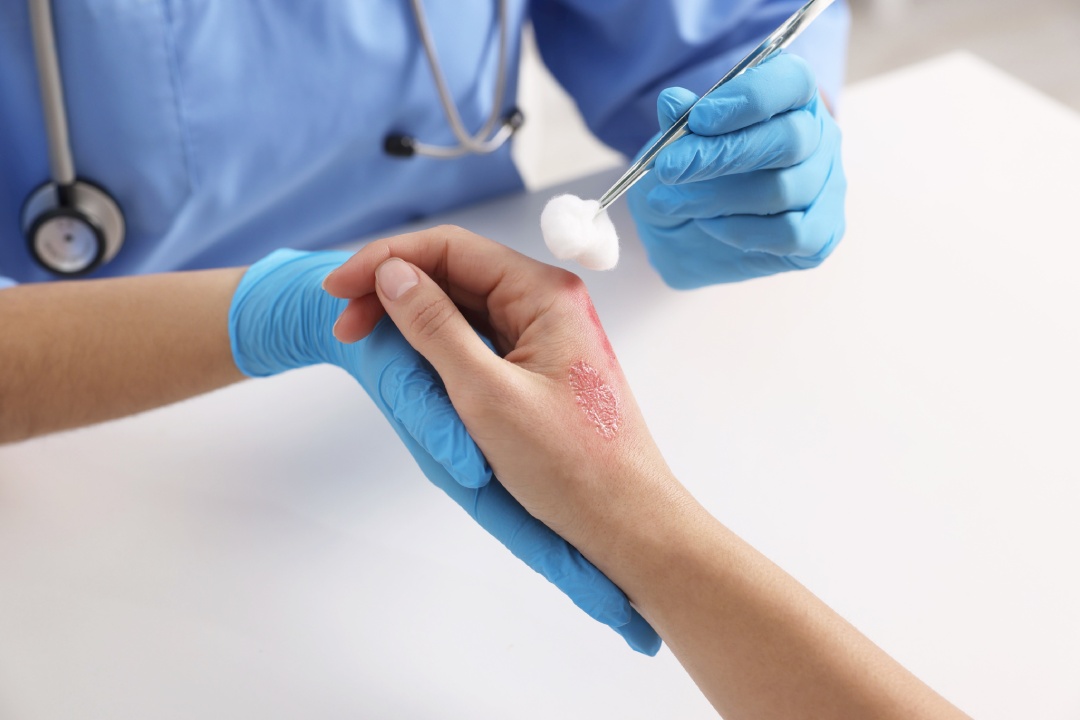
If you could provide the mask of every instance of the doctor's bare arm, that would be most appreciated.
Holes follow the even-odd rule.
[[[235,268],[110,279],[55,282],[0,289],[0,444],[121,417],[179,401],[238,381],[244,377],[233,362],[228,331],[228,316],[231,299],[244,270]]]

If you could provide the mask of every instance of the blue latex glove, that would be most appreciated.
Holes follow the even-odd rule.
[[[819,265],[831,252],[844,234],[846,181],[840,157],[841,133],[818,93],[815,78],[808,65],[798,57],[783,52],[726,84],[694,108],[688,121],[692,134],[678,140],[658,154],[653,170],[628,192],[628,203],[651,262],[670,286],[682,289],[742,280]],[[666,129],[699,99],[691,92],[677,88],[665,90],[657,99],[660,128]]]
[[[351,255],[343,252],[305,253],[280,249],[252,266],[243,277],[235,293],[229,313],[229,330],[234,359],[239,369],[251,377],[262,377],[318,363],[331,363],[348,371],[370,395],[429,479],[521,560],[557,586],[590,616],[612,627],[637,651],[654,656],[662,643],[656,633],[632,607],[623,593],[573,547],[531,515],[492,476],[491,470],[452,406],[441,381],[428,362],[408,344],[390,320],[384,318],[367,338],[351,346],[340,343],[331,335],[332,326],[346,302],[331,297],[321,290],[322,279]]]

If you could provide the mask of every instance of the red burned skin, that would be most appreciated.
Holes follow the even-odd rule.
[[[603,348],[610,362],[614,365],[616,361],[615,353],[601,324],[597,313],[591,301],[587,299],[586,306],[587,316],[595,328],[597,332]]]
[[[585,361],[579,361],[569,368],[569,382],[577,403],[596,432],[606,439],[613,439],[617,435],[620,425],[619,399],[616,390],[605,383],[599,372]]]
[[[608,338],[602,326],[595,308],[588,293],[584,291],[576,294],[574,301],[584,316],[589,322],[593,328],[601,344],[601,347],[613,368],[616,364],[616,356]]]

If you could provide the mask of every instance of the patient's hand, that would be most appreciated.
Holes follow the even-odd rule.
[[[573,544],[626,593],[725,718],[965,718],[795,581],[714,519],[671,475],[650,437],[581,281],[570,273],[535,262],[497,244],[453,227],[437,229],[387,240],[366,247],[327,279],[327,287],[333,295],[354,298],[336,326],[339,339],[356,340],[372,330],[384,307],[410,344],[428,358],[444,381],[452,403],[502,483],[525,508]],[[472,327],[491,337],[499,354],[492,353]]]
[[[334,329],[338,338],[348,343],[366,336],[381,317],[384,308],[409,342],[430,361],[442,378],[455,408],[501,481],[531,514],[578,547],[589,546],[591,533],[604,531],[603,516],[620,512],[620,506],[639,505],[641,492],[651,493],[675,484],[650,436],[581,279],[569,272],[537,262],[494,242],[456,227],[443,227],[371,243],[328,277],[324,287],[334,296],[353,298]],[[498,354],[493,353],[477,334],[477,329],[491,340]]]

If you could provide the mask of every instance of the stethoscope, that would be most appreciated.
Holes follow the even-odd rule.
[[[114,258],[123,245],[125,230],[124,218],[118,204],[105,190],[90,182],[77,177],[70,147],[67,120],[49,0],[29,0],[29,6],[34,48],[47,137],[51,179],[33,191],[23,206],[21,221],[33,257],[47,269],[60,275],[76,275],[88,272]]]
[[[432,73],[442,108],[458,144],[454,146],[440,146],[423,143],[406,134],[390,134],[385,138],[384,147],[387,154],[398,157],[409,157],[416,155],[447,159],[459,157],[468,154],[485,154],[493,152],[503,146],[524,122],[524,117],[518,108],[512,108],[500,121],[499,113],[505,95],[509,30],[509,22],[506,0],[498,0],[499,26],[499,50],[496,85],[491,112],[481,129],[474,134],[469,134],[463,124],[458,110],[452,98],[435,51],[434,45],[421,0],[410,0],[420,39]]]
[[[39,264],[58,275],[73,276],[88,273],[113,259],[124,245],[125,221],[119,205],[105,189],[77,175],[71,150],[50,0],[28,0],[35,59],[42,102],[50,168],[50,179],[32,192],[23,205],[21,225],[32,255]],[[509,28],[506,0],[498,0],[500,31],[497,81],[492,111],[481,129],[475,134],[468,133],[448,89],[420,0],[410,0],[423,48],[429,63],[444,113],[459,144],[452,146],[429,145],[404,134],[391,134],[384,139],[384,150],[395,157],[425,156],[446,159],[493,152],[505,144],[523,123],[523,115],[515,108],[499,120],[499,111],[505,95]]]

